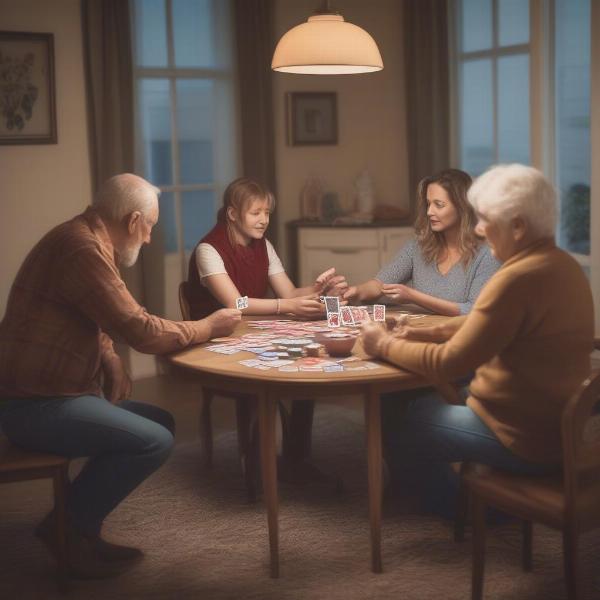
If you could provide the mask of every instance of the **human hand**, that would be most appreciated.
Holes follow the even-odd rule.
[[[315,317],[321,315],[325,310],[325,305],[318,301],[318,297],[313,295],[301,296],[286,300],[287,306],[282,312],[288,312],[297,316],[308,317]]]
[[[382,356],[383,352],[392,340],[392,336],[387,332],[384,324],[377,322],[368,322],[363,324],[360,339],[361,339],[364,351],[371,357],[377,357]]]
[[[235,327],[241,320],[242,311],[235,309],[225,308],[216,311],[207,317],[206,320],[209,324],[211,331],[210,338],[226,336],[230,335]]]
[[[348,288],[343,294],[342,297],[346,302],[352,302],[357,300],[358,298],[358,286],[354,285],[349,287]]]
[[[394,302],[399,304],[411,301],[411,288],[403,284],[382,284],[382,294],[386,296]]]
[[[132,382],[128,374],[125,369],[121,359],[118,355],[115,355],[102,363],[103,375],[103,392],[106,399],[113,404],[129,399],[132,388]]]
[[[329,296],[335,296],[342,297],[349,287],[346,279],[344,275],[333,275],[327,282],[323,288],[322,295]]]
[[[336,271],[334,267],[332,267],[323,272],[317,276],[313,285],[315,292],[320,293],[327,287],[328,283],[335,275]]]

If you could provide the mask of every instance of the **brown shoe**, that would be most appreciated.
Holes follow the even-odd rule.
[[[110,563],[115,562],[131,562],[141,560],[144,556],[143,551],[137,548],[117,544],[106,541],[99,536],[87,539],[89,539],[97,555],[103,560]]]

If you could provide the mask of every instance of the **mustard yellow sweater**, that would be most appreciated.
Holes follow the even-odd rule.
[[[406,369],[423,374],[434,381],[450,381],[476,370],[467,404],[497,436],[504,445],[522,458],[541,463],[557,463],[561,457],[560,420],[564,405],[589,373],[594,332],[592,296],[588,282],[582,270],[573,258],[549,241],[541,241],[511,257],[487,283],[468,316],[456,318],[463,320],[450,340],[441,344],[397,340],[388,347],[384,358]]]

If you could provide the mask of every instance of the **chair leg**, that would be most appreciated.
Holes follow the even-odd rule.
[[[578,596],[578,530],[574,527],[565,527],[563,530],[563,553],[565,576],[565,580],[567,591],[567,596],[568,600],[577,600]]]
[[[203,449],[204,461],[204,467],[208,470],[212,469],[213,463],[213,440],[211,416],[211,405],[214,394],[212,390],[206,388],[202,388],[202,400],[200,416],[200,432]]]
[[[468,489],[464,481],[463,474],[466,467],[467,463],[463,462],[460,467],[459,476],[459,487],[457,501],[456,513],[454,523],[454,542],[463,542],[465,538],[465,529],[469,506],[469,498]]]
[[[57,569],[58,587],[59,591],[64,593],[68,591],[68,558],[67,535],[66,510],[66,497],[68,482],[67,465],[56,471],[53,479],[54,495],[54,503],[56,519],[57,559]]]
[[[485,555],[485,544],[486,528],[485,515],[486,507],[484,501],[475,494],[471,494],[471,503],[473,527],[473,554],[472,577],[472,600],[482,600],[483,594]]]
[[[532,556],[532,544],[533,526],[531,520],[522,520],[522,569],[527,572],[531,572],[533,567]]]

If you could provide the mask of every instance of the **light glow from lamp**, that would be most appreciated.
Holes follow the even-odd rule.
[[[327,7],[327,12],[321,11],[308,18],[307,22],[294,27],[284,34],[277,45],[273,57],[271,66],[274,71],[290,73],[326,75],[333,74],[347,74],[373,72],[383,70],[383,63],[378,47],[371,35],[361,28],[345,21],[342,16],[332,11]]]

